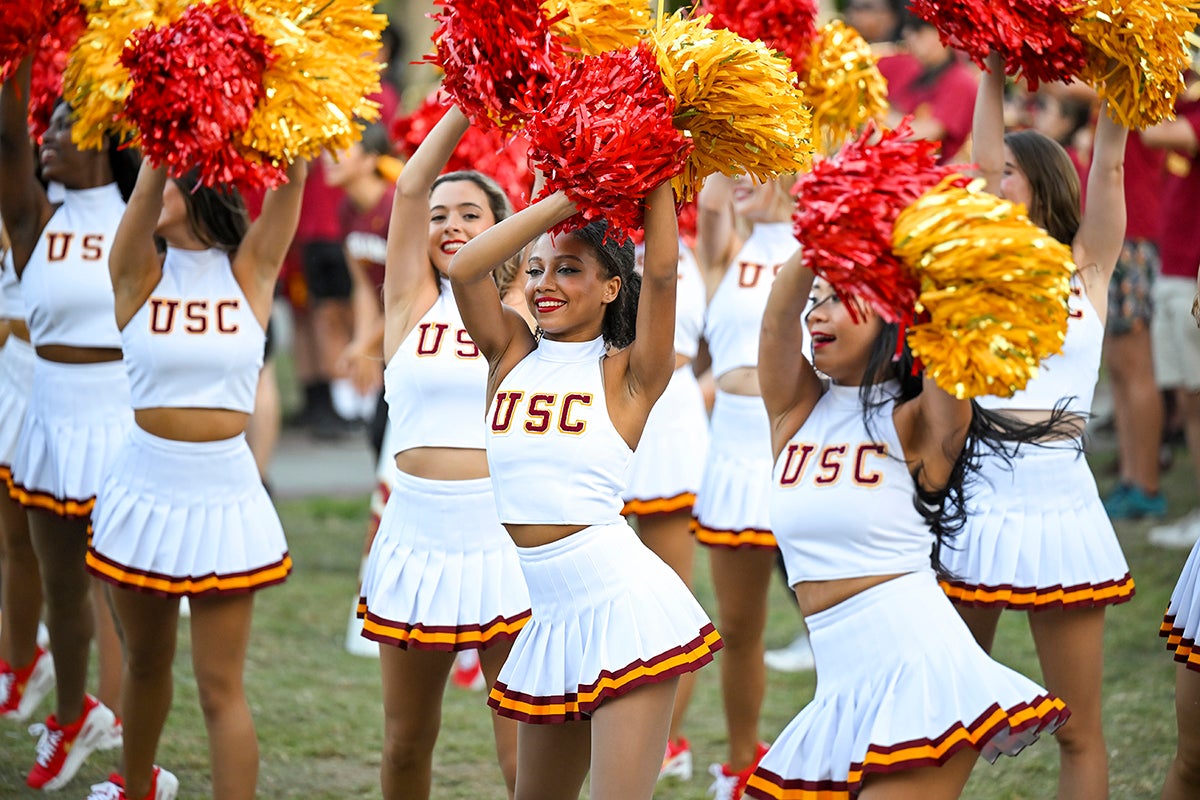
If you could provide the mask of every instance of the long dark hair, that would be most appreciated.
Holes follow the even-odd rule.
[[[982,407],[972,399],[972,415],[963,449],[957,457],[945,485],[937,490],[924,488],[921,478],[922,469],[919,465],[911,471],[915,487],[914,507],[930,527],[935,539],[931,555],[931,566],[941,575],[950,577],[940,557],[944,547],[953,547],[952,540],[966,524],[971,485],[985,457],[999,457],[1010,463],[1020,448],[1052,440],[1062,447],[1062,442],[1074,440],[1077,434],[1073,416],[1067,412],[1064,400],[1057,405],[1048,419],[1037,423],[1026,423]],[[884,323],[870,350],[863,384],[858,389],[868,432],[874,437],[874,418],[891,397],[878,391],[875,385],[891,379],[898,382],[899,390],[894,399],[900,405],[920,395],[923,389],[923,377],[914,367],[914,359],[906,341],[896,355],[901,327],[895,323]]]
[[[1004,135],[1004,142],[1009,148],[1017,165],[1028,181],[1032,195],[1028,212],[1029,218],[1061,243],[1071,246],[1081,222],[1081,188],[1078,174],[1068,154],[1061,145],[1045,135],[1033,130],[1023,130]]]
[[[244,200],[236,188],[230,187],[214,188],[198,184],[198,172],[193,170],[174,181],[183,197],[190,226],[197,237],[205,246],[232,252],[237,250],[245,236],[249,226],[249,216]]]
[[[594,253],[604,269],[606,278],[619,277],[621,282],[617,297],[606,307],[602,327],[602,336],[609,347],[616,349],[627,347],[634,341],[641,279],[635,268],[635,250],[632,241],[627,238],[619,244],[616,237],[606,237],[609,226],[608,220],[600,219],[593,221],[569,234],[588,246]]]

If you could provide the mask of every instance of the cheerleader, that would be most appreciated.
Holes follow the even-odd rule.
[[[4,492],[0,494],[0,615],[4,623],[0,627],[0,718],[26,720],[54,685],[53,659],[36,641],[42,605],[40,574],[30,538],[26,514],[22,506]],[[27,405],[35,357],[24,316],[24,307],[5,233],[0,229],[0,250],[4,251],[0,275],[0,298],[7,335],[0,351],[0,479],[7,481],[11,476],[12,459]]]
[[[283,581],[292,568],[283,532],[244,436],[261,367],[275,281],[297,223],[306,167],[302,162],[289,167],[287,184],[265,196],[260,217],[251,225],[237,191],[197,186],[194,176],[168,181],[165,170],[144,164],[112,249],[110,264],[136,423],[115,459],[97,501],[87,569],[115,586],[111,599],[124,633],[124,772],[93,788],[94,800],[173,799],[178,783],[171,773],[154,766],[154,756],[172,699],[172,671],[180,597],[190,598],[193,664],[208,736],[214,798],[253,798],[259,769],[257,739],[242,683],[250,631],[254,591]],[[166,242],[165,259],[155,249],[155,236]]]
[[[1172,596],[1159,633],[1167,639],[1167,648],[1173,652],[1176,662],[1176,696],[1175,703],[1178,740],[1177,751],[1168,771],[1162,793],[1162,800],[1190,800],[1200,795],[1200,725],[1200,718],[1195,711],[1200,705],[1200,650],[1195,642],[1200,634],[1200,542],[1193,547]]]
[[[708,440],[708,418],[703,396],[693,369],[703,325],[706,295],[703,280],[690,249],[680,241],[675,336],[675,370],[667,387],[649,415],[642,437],[630,463],[623,496],[625,517],[636,517],[638,535],[646,546],[672,568],[690,589],[693,581],[694,542],[690,532],[691,513],[702,473]],[[673,777],[687,782],[692,776],[693,757],[688,740],[682,736],[682,724],[695,682],[693,672],[680,677],[666,752],[660,771],[660,778]]]
[[[735,800],[766,746],[759,741],[758,722],[765,691],[764,634],[767,612],[767,596],[776,559],[776,546],[769,520],[770,458],[768,421],[759,391],[758,336],[763,309],[777,269],[798,247],[791,228],[790,180],[780,179],[756,186],[747,175],[733,180],[713,175],[700,194],[696,254],[711,289],[704,331],[716,386],[709,453],[695,507],[693,529],[700,544],[708,546],[719,621],[726,647],[720,663],[722,693],[729,744],[729,761],[710,766],[716,800]],[[740,235],[748,226],[749,236]]]
[[[663,184],[645,198],[646,250],[644,276],[638,280],[631,244],[619,245],[603,220],[555,237],[542,234],[576,213],[575,204],[557,191],[463,246],[451,263],[451,281],[468,330],[489,362],[488,459],[500,517],[516,545],[534,609],[489,695],[489,704],[504,716],[520,721],[516,798],[576,797],[590,768],[592,797],[597,800],[650,798],[661,767],[678,676],[704,666],[720,646],[719,636],[680,578],[640,542],[621,516],[621,492],[629,461],[653,405],[669,382],[674,363],[673,345],[678,246],[673,197],[669,184]],[[541,335],[531,333],[518,313],[504,308],[488,273],[532,241],[525,294]]]
[[[363,636],[380,644],[385,724],[381,781],[384,798],[430,797],[433,752],[440,728],[442,696],[458,650],[478,649],[484,674],[494,681],[514,638],[529,616],[529,600],[515,552],[497,517],[484,449],[484,405],[487,364],[466,330],[445,276],[453,253],[512,212],[507,198],[495,182],[476,172],[454,172],[438,177],[469,124],[457,107],[446,112],[406,165],[397,182],[389,225],[384,283],[384,384],[389,416],[392,488],[365,566],[359,606]],[[516,776],[516,726],[510,720],[493,719],[497,754],[510,796]]]
[[[63,185],[62,202],[52,202],[38,178],[33,146],[26,131],[30,65],[27,58],[0,92],[0,209],[11,238],[14,269],[21,281],[31,340],[36,352],[29,404],[13,455],[10,493],[26,507],[31,540],[38,560],[55,671],[56,703],[53,715],[30,730],[39,736],[36,760],[27,780],[31,788],[53,790],[65,786],[91,751],[120,745],[120,726],[111,710],[85,692],[90,645],[94,630],[100,643],[102,696],[116,696],[102,678],[117,670],[120,652],[110,614],[102,601],[94,607],[84,563],[89,520],[98,487],[132,419],[120,337],[113,318],[113,291],[106,267],[108,252],[135,175],[132,153],[111,139],[104,151],[80,151],[72,141],[73,113],[64,102],[54,110],[38,155],[42,179]]]
[[[808,625],[819,678],[815,697],[780,734],[747,783],[746,795],[757,798],[818,797],[958,798],[978,755],[994,760],[1001,753],[1014,754],[1044,731],[1052,731],[1068,715],[1062,701],[986,656],[939,589],[930,565],[960,510],[969,439],[978,429],[970,400],[957,400],[914,374],[911,355],[896,359],[898,330],[861,305],[857,323],[829,284],[820,281],[794,256],[776,278],[763,320],[759,362],[775,460],[770,515],[792,586]],[[811,288],[812,306],[806,317],[813,344],[811,362],[804,352],[801,319]],[[826,388],[815,369],[831,378]]]
[[[1046,360],[1033,382],[1009,399],[982,397],[979,405],[1016,422],[1034,424],[1064,413],[1074,429],[1064,437],[1025,449],[1011,462],[986,456],[972,497],[967,525],[943,558],[950,578],[941,584],[983,648],[990,652],[1002,609],[1026,611],[1046,686],[1072,709],[1071,720],[1056,733],[1060,755],[1059,799],[1108,797],[1107,758],[1101,715],[1104,617],[1107,606],[1128,601],[1135,591],[1127,564],[1079,443],[1098,376],[1110,279],[1122,249],[1125,221],[1123,163],[1127,131],[1101,112],[1097,126],[1087,188],[1087,207],[1081,216],[1079,182],[1070,158],[1057,143],[1031,130],[1003,135],[1004,64],[995,54],[981,80],[974,118],[973,158],[994,194],[1026,205],[1031,220],[1072,249],[1077,271],[1072,279],[1069,323],[1062,355]]]

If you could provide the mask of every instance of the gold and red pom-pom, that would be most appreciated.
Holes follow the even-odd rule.
[[[481,127],[498,127],[508,135],[519,130],[530,113],[545,107],[547,87],[555,78],[558,64],[565,58],[561,41],[551,33],[550,25],[537,0],[437,0],[443,9],[435,18],[439,23],[432,37],[437,53],[426,58],[445,72],[443,86],[466,116]]]
[[[530,201],[533,177],[528,165],[528,141],[520,136],[505,139],[496,129],[484,131],[471,125],[466,131],[448,161],[444,171],[476,170],[496,180],[509,197],[515,209],[523,208]],[[399,116],[391,124],[391,137],[402,155],[409,158],[451,105],[434,93],[409,115]]]
[[[708,15],[689,20],[680,11],[656,27],[651,39],[665,87],[675,100],[675,125],[691,137],[694,147],[682,173],[673,182],[679,200],[692,199],[708,175],[718,172],[728,175],[749,174],[762,182],[809,168],[812,159],[811,120],[788,60],[772,53],[763,43],[750,41],[726,29],[710,29]]]
[[[67,65],[71,49],[86,25],[85,13],[78,1],[66,2],[57,0],[52,11],[45,18],[51,25],[45,30],[33,51],[31,66],[29,114],[28,122],[30,134],[39,141],[47,128],[54,109],[63,93],[63,74]],[[15,70],[20,61],[12,61],[0,67],[0,80],[6,80]]]
[[[1140,129],[1174,117],[1174,101],[1185,89],[1183,76],[1192,61],[1188,39],[1200,23],[1200,2],[1194,0],[1086,0],[1072,29],[1087,47],[1087,62],[1079,77],[1096,89],[1100,97],[1107,100],[1110,115],[1126,127]]]
[[[678,172],[692,145],[672,124],[674,101],[662,85],[654,55],[646,46],[614,51],[569,62],[549,88],[547,107],[531,115],[522,134],[530,140],[530,164],[545,173],[545,193],[562,190],[579,206],[578,214],[552,229],[556,232],[572,230],[594,218],[608,218],[611,234],[623,239],[642,224],[642,200],[649,191]]]
[[[635,46],[651,29],[652,22],[648,4],[643,0],[541,0],[541,5],[552,26],[553,33],[561,38],[567,51],[581,55],[596,55],[603,52]]]
[[[989,52],[996,51],[1004,55],[1007,74],[1021,73],[1032,90],[1042,81],[1070,81],[1084,68],[1085,56],[1083,45],[1071,30],[1077,4],[1076,0],[1006,0],[1000,3],[989,0],[913,0],[910,9],[912,13],[936,27],[943,42],[949,46],[962,50],[982,68]]]
[[[916,299],[919,284],[892,250],[894,223],[902,210],[952,172],[949,167],[937,165],[937,143],[923,140],[911,141],[907,120],[896,129],[877,134],[872,123],[858,139],[847,144],[832,158],[816,161],[811,172],[800,176],[792,190],[797,201],[793,216],[793,230],[804,251],[806,264],[818,275],[828,281],[843,301],[857,300],[867,304],[886,321],[897,322],[907,319]],[[857,318],[855,302],[845,302],[853,318]]]
[[[236,147],[236,133],[244,129],[263,94],[262,76],[272,56],[268,42],[251,27],[247,18],[228,2],[192,5],[179,18],[167,25],[140,30],[122,54],[121,63],[129,72],[132,88],[124,103],[124,113],[140,131],[140,145],[145,156],[155,165],[164,165],[174,177],[198,168],[201,184],[257,184],[276,185],[284,178],[277,165],[271,175],[271,166],[247,161]]]
[[[833,153],[849,138],[855,135],[870,119],[882,119],[888,108],[886,81],[877,67],[877,57],[859,33],[839,20],[826,23],[819,32],[799,77],[801,92],[812,113],[812,125],[823,153]]]
[[[954,177],[926,193],[897,216],[894,227],[894,251],[921,284],[915,308],[918,321],[908,329],[907,339],[912,352],[939,387],[960,399],[989,394],[1007,397],[1024,388],[1047,356],[1061,351],[1068,322],[1067,300],[1074,266],[1070,249],[1030,222],[1023,207],[988,194],[978,180],[966,186]]]
[[[728,29],[751,41],[762,41],[768,48],[791,59],[793,71],[801,75],[808,60],[810,49],[817,34],[817,3],[811,0],[702,0],[700,7],[701,13],[712,15],[711,27]]]

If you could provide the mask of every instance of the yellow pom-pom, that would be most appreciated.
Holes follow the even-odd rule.
[[[189,0],[84,0],[88,24],[72,50],[64,78],[63,96],[74,110],[76,121],[71,132],[76,145],[83,149],[103,149],[106,135],[112,133],[122,139],[135,133],[130,124],[121,118],[121,111],[130,89],[128,70],[119,63],[120,56],[127,40],[134,31],[151,25],[162,26],[174,20],[190,4]]]
[[[323,149],[342,150],[354,143],[361,136],[361,125],[355,120],[378,120],[379,105],[366,97],[379,90],[381,65],[375,59],[386,17],[374,12],[371,0],[326,0],[319,4],[298,3],[293,0],[243,0],[241,6],[257,32],[267,40],[276,56],[263,75],[265,96],[255,111],[242,138],[243,146],[268,160],[286,163],[313,157]]]
[[[859,33],[839,20],[828,22],[819,32],[807,58],[804,70],[800,76],[800,85],[805,101],[812,111],[812,126],[819,136],[821,151],[826,154],[834,153],[870,119],[882,119],[888,109],[886,81],[877,67],[877,58]]]
[[[808,169],[812,160],[811,120],[787,58],[774,54],[762,42],[751,42],[727,30],[707,29],[708,15],[689,20],[679,11],[656,28],[651,39],[666,88],[676,99],[675,125],[691,134],[695,147],[680,175],[672,181],[679,198],[690,200],[708,175],[718,172],[728,175],[749,174],[762,181]]]
[[[919,279],[921,288],[916,307],[919,322],[909,329],[907,340],[914,355],[924,364],[925,372],[939,387],[961,399],[988,394],[1008,397],[1025,386],[1044,358],[1061,351],[1068,320],[1067,299],[1074,267],[1070,249],[1030,222],[1023,207],[985,193],[982,180],[963,188],[951,185],[959,176],[951,176],[899,214],[894,227],[893,249]]]
[[[1188,41],[1200,21],[1200,3],[1195,0],[1086,0],[1071,30],[1087,45],[1087,64],[1079,77],[1095,88],[1101,97],[1108,101],[1109,112],[1114,120],[1132,129],[1140,129],[1174,117],[1174,100],[1184,89],[1183,74],[1190,64],[1191,56]]]
[[[566,42],[568,48],[582,55],[593,55],[636,45],[652,27],[649,4],[642,0],[542,0],[541,7],[550,20],[562,13],[563,17],[554,23],[552,30]]]

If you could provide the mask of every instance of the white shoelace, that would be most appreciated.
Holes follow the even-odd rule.
[[[714,800],[732,800],[737,787],[738,775],[725,775],[721,764],[712,764],[709,768],[709,774],[715,779],[707,791],[714,796]]]
[[[0,673],[0,706],[8,705],[10,695],[15,684],[15,673],[8,671]]]
[[[43,723],[35,723],[28,728],[29,734],[40,737],[36,747],[37,754],[36,759],[38,764],[47,767],[55,754],[63,737],[62,729],[53,730]]]
[[[105,781],[104,783],[92,785],[90,793],[87,800],[121,800],[122,796],[122,792],[121,787],[110,781]]]

